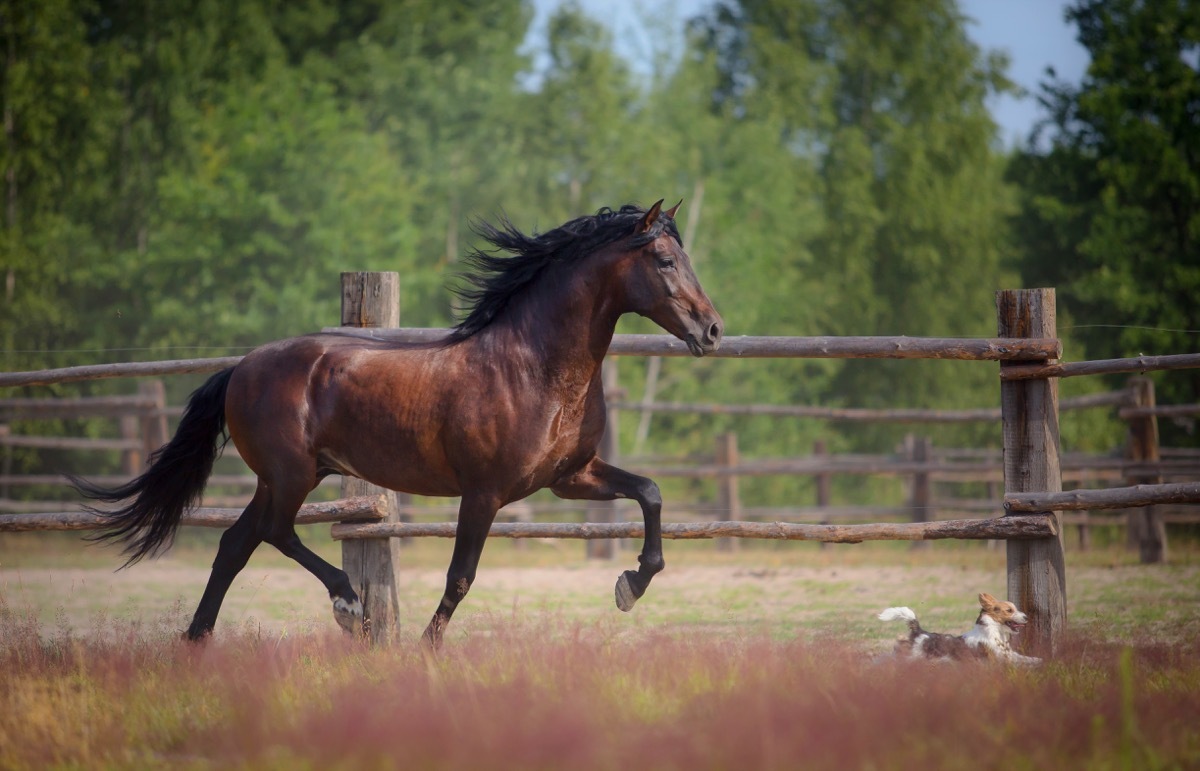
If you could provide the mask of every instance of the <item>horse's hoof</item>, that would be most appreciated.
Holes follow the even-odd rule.
[[[340,597],[333,600],[333,611],[334,617],[340,627],[348,634],[358,637],[363,636],[363,628],[364,613],[361,601],[356,599],[351,603]]]
[[[181,634],[181,639],[188,643],[200,645],[207,643],[212,636],[212,629],[200,629],[190,628]]]
[[[638,595],[635,592],[629,578],[631,571],[625,571],[618,579],[615,586],[615,599],[617,607],[624,612],[631,611],[638,599]]]

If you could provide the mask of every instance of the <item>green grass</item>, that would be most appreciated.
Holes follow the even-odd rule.
[[[724,634],[761,634],[776,639],[832,637],[858,643],[881,640],[880,624],[873,618],[880,608],[901,603],[914,608],[927,628],[959,631],[974,618],[976,593],[1006,594],[1005,550],[977,543],[941,542],[916,550],[902,542],[819,548],[815,544],[783,543],[743,544],[737,553],[718,553],[711,543],[667,542],[668,566],[632,615],[624,616],[613,609],[612,584],[621,570],[635,566],[635,552],[623,552],[611,563],[585,560],[580,542],[516,543],[497,538],[486,549],[475,585],[451,627],[452,634],[477,616],[554,615],[583,622],[605,618],[637,628],[691,628]],[[215,533],[185,531],[171,555],[114,573],[121,560],[115,550],[82,544],[75,534],[10,534],[0,539],[0,590],[11,604],[31,609],[42,623],[85,633],[98,617],[143,622],[180,607],[189,615],[203,589],[215,547]],[[1072,627],[1107,640],[1130,640],[1141,634],[1170,642],[1200,635],[1195,607],[1200,607],[1200,550],[1181,539],[1172,545],[1172,564],[1143,566],[1129,550],[1113,548],[1083,552],[1067,549],[1068,619]],[[233,586],[218,628],[262,625],[267,630],[300,633],[332,627],[326,593],[316,580],[271,548],[263,546]],[[404,636],[417,637],[440,597],[452,544],[448,539],[421,539],[403,547],[399,593]],[[304,537],[335,564],[340,563],[340,545],[328,540],[326,528],[314,528]]]

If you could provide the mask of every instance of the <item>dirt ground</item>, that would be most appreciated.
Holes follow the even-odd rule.
[[[610,625],[613,630],[659,628],[668,633],[702,630],[707,634],[764,634],[778,638],[831,636],[871,644],[887,644],[898,631],[876,621],[873,615],[894,604],[914,607],[927,629],[963,632],[974,619],[978,592],[1006,595],[1004,570],[993,557],[980,567],[954,564],[846,565],[827,559],[811,565],[749,560],[744,564],[707,564],[702,558],[677,557],[630,614],[619,613],[613,602],[613,583],[623,569],[635,567],[632,554],[613,562],[582,562],[547,567],[481,566],[475,585],[451,625],[451,633],[476,634],[497,618],[545,616],[570,623]],[[0,566],[0,599],[10,610],[37,613],[45,633],[93,634],[116,622],[184,629],[208,578],[208,569],[188,560],[167,557],[115,572],[109,567]],[[1072,628],[1105,630],[1107,637],[1135,634],[1169,639],[1200,635],[1200,565],[1143,566],[1115,564],[1068,569],[1068,606]],[[274,636],[334,628],[329,601],[322,586],[310,574],[288,563],[252,564],[239,575],[224,604],[217,631],[250,625]],[[417,638],[435,608],[444,585],[444,567],[403,567],[399,591],[402,638]],[[1114,605],[1124,614],[1124,624],[1111,625]]]

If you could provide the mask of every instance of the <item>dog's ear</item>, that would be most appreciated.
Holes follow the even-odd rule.
[[[979,600],[981,607],[985,610],[998,604],[998,602],[995,597],[987,593],[981,593],[979,596]]]

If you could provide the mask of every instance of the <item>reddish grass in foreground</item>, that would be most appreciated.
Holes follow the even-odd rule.
[[[784,643],[760,639],[705,639],[604,626],[544,626],[498,619],[431,660],[412,647],[373,651],[333,635],[275,639],[249,632],[224,635],[202,647],[180,643],[165,629],[110,629],[102,637],[41,636],[35,622],[0,606],[0,767],[211,768],[629,769],[1076,768],[1182,768],[1200,765],[1200,665],[1197,646],[1137,645],[1125,648],[1071,642],[1057,659],[1036,672],[981,665],[934,665],[879,659],[845,645]]]

